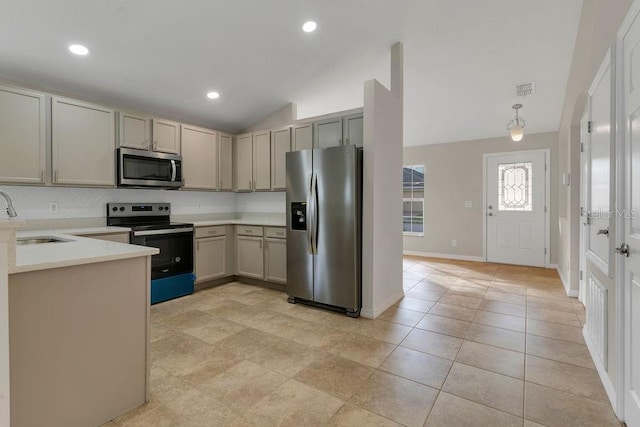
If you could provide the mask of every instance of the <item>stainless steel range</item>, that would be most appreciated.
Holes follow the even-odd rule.
[[[171,207],[169,203],[107,203],[107,225],[114,226],[131,227],[130,243],[145,246],[158,248],[160,253],[152,256],[151,280],[151,304],[190,294],[194,291],[195,277],[193,273],[193,239],[194,229],[193,224],[183,223],[174,223],[170,222]]]

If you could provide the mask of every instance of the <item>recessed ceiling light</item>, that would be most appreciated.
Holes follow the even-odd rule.
[[[210,99],[215,99],[219,98],[220,94],[218,92],[212,91],[213,92],[208,92],[206,96]]]
[[[69,46],[69,51],[77,55],[83,56],[88,54],[89,50],[86,46],[78,44],[73,44]]]
[[[302,27],[303,31],[308,32],[312,32],[316,30],[317,26],[316,22],[312,21],[308,21],[304,23]]]

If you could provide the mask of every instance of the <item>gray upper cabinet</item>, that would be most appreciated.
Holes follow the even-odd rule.
[[[356,114],[352,115],[346,116],[343,119],[343,145],[355,145],[359,147],[363,147],[363,114]]]
[[[286,189],[286,174],[285,161],[286,153],[291,150],[291,127],[272,131],[271,144],[271,185],[273,190],[281,190]]]
[[[253,152],[253,143],[253,134],[244,134],[236,136],[235,141],[235,147],[234,151],[235,157],[235,173],[236,191],[251,191],[253,188],[253,166],[252,162]]]
[[[313,148],[313,123],[306,123],[308,124],[297,125],[292,128],[292,146],[291,151],[297,151],[304,150]]]
[[[104,186],[115,186],[115,164],[114,160],[115,144],[115,112],[111,109],[66,98],[52,97],[52,156],[53,184]]]
[[[323,148],[336,147],[342,145],[342,136],[343,130],[342,117],[334,118],[319,121],[314,123],[314,148]]]
[[[188,125],[181,125],[181,138],[183,165],[183,173],[186,189],[192,189],[215,190],[218,188],[218,136],[216,131],[211,130]]]
[[[151,120],[150,118],[119,111],[118,118],[118,126],[119,146],[124,147],[140,149],[145,149],[147,150],[151,148]]]
[[[271,131],[264,131],[262,132],[257,132],[253,134],[253,177],[254,181],[253,186],[254,190],[271,190]]]
[[[218,145],[219,155],[219,184],[218,188],[221,190],[233,190],[233,178],[232,155],[233,148],[232,147],[232,136],[230,135],[219,133]]]
[[[175,122],[161,119],[152,119],[153,129],[153,140],[152,149],[155,151],[176,154],[180,154],[181,150],[180,135],[180,124]]]
[[[30,184],[41,184],[45,183],[46,158],[46,131],[45,108],[45,95],[12,88],[0,87],[0,182]]]

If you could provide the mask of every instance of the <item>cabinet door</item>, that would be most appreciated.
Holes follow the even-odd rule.
[[[314,140],[315,144],[314,148],[323,148],[336,147],[342,145],[342,117],[315,122],[314,125]]]
[[[250,277],[263,280],[263,239],[259,237],[237,236],[236,241],[236,245],[237,253],[236,257],[237,263],[237,274],[240,276]]]
[[[152,147],[154,151],[176,154],[180,154],[181,147],[180,144],[180,124],[178,123],[160,119],[153,119],[153,145]]]
[[[345,116],[343,119],[343,129],[344,145],[352,144],[362,148],[363,144],[363,114],[355,114],[353,115]]]
[[[236,189],[239,191],[250,191],[253,187],[253,167],[252,160],[253,156],[252,149],[252,134],[244,134],[236,137],[235,146],[235,151],[236,157],[235,162],[235,166]]]
[[[22,183],[41,184],[45,182],[46,154],[45,150],[46,144],[45,96],[43,94],[33,93],[16,89],[0,87],[0,181],[10,183]]]
[[[217,132],[210,130],[186,125],[182,125],[181,130],[182,160],[183,158],[183,174],[185,182],[185,188],[190,189],[202,189],[215,190],[218,186],[218,161]]]
[[[119,132],[119,146],[140,149],[150,149],[150,143],[151,121],[147,118],[123,112],[119,112],[118,116]]]
[[[281,190],[286,189],[286,169],[285,161],[286,153],[290,151],[291,147],[291,128],[288,127],[284,129],[272,131],[271,150],[271,181],[272,189],[277,190]]]
[[[69,99],[54,97],[52,101],[52,154],[53,184],[108,186],[115,186],[115,112],[110,109]]]
[[[221,190],[233,190],[233,178],[232,155],[232,136],[219,133],[219,184],[218,188]]]
[[[273,282],[286,283],[286,274],[287,270],[286,259],[286,239],[275,239],[267,238],[265,241],[265,280]]]
[[[195,265],[196,281],[199,282],[224,277],[226,276],[226,236],[206,238],[196,239],[196,261]]]
[[[254,181],[253,188],[255,190],[269,190],[271,187],[271,157],[270,153],[271,141],[271,132],[269,131],[253,133],[253,177]]]
[[[309,124],[294,126],[292,132],[292,151],[297,151],[309,149],[313,149],[313,124],[309,123]]]

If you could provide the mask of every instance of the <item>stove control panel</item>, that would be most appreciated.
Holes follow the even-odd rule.
[[[171,207],[170,203],[107,203],[107,217],[124,217],[147,216],[169,216],[171,213]]]

